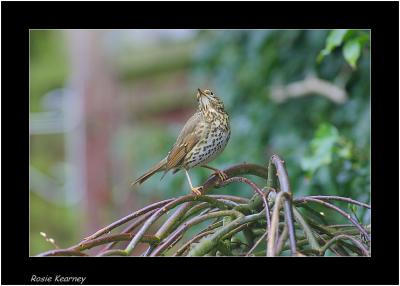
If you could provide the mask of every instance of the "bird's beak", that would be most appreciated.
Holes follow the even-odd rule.
[[[199,88],[198,87],[197,99],[200,99],[201,96],[205,96],[204,92]]]

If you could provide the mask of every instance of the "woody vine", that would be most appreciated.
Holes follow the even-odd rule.
[[[237,164],[223,171],[229,178],[223,181],[216,175],[210,176],[203,185],[203,195],[199,196],[191,194],[154,203],[132,213],[104,227],[75,245],[64,249],[58,248],[39,254],[38,256],[89,256],[88,249],[96,249],[95,256],[131,256],[141,243],[148,245],[142,256],[317,256],[370,256],[371,226],[360,223],[354,214],[337,206],[335,202],[345,202],[350,205],[370,209],[370,205],[346,197],[325,195],[296,197],[296,192],[291,190],[284,161],[277,155],[273,155],[270,159],[267,167],[253,164]],[[234,183],[243,184],[244,188],[250,189],[254,194],[250,199],[233,195],[212,195],[206,193],[215,188],[227,188]],[[331,224],[323,212],[317,210],[316,206],[331,210],[343,216],[348,223],[344,224]],[[189,237],[184,236],[190,228],[204,222],[209,223],[205,228]],[[259,186],[243,175],[254,175],[265,179],[265,186]],[[165,217],[165,221],[154,231],[154,226]]]

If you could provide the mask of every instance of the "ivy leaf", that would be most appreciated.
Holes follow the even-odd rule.
[[[359,39],[357,38],[358,39],[354,39],[347,42],[346,43],[343,48],[343,55],[346,60],[353,69],[355,69],[357,61],[360,56],[361,52],[361,45]]]
[[[334,49],[342,44],[343,40],[348,33],[350,31],[347,29],[340,29],[336,30],[332,30],[329,34],[326,40],[326,45],[324,49],[320,52],[317,58],[317,62],[320,63],[323,59],[326,56],[330,54],[333,50]]]

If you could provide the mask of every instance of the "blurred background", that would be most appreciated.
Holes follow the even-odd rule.
[[[348,30],[30,30],[30,256],[54,248],[40,233],[44,233],[61,247],[68,247],[102,227],[151,202],[190,193],[184,173],[169,174],[160,182],[161,173],[134,190],[128,188],[131,182],[167,154],[183,125],[196,108],[196,88],[209,88],[222,98],[231,119],[232,132],[230,141],[225,150],[211,165],[220,169],[244,162],[266,165],[270,156],[275,152],[285,160],[293,192],[296,197],[307,195],[337,195],[350,197],[366,203],[370,203],[370,31]],[[209,169],[195,168],[190,173],[195,185],[201,184],[211,173]],[[226,189],[213,190],[220,194],[233,193],[251,198],[252,191],[233,185]],[[362,210],[354,210],[362,221],[368,221],[370,213]],[[263,185],[262,181],[254,178],[255,182]]]

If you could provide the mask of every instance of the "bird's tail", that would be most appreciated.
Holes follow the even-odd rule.
[[[165,158],[152,167],[141,176],[137,179],[131,184],[131,187],[135,185],[139,185],[141,184],[156,173],[160,172],[165,170],[165,166],[167,161],[167,158]]]

